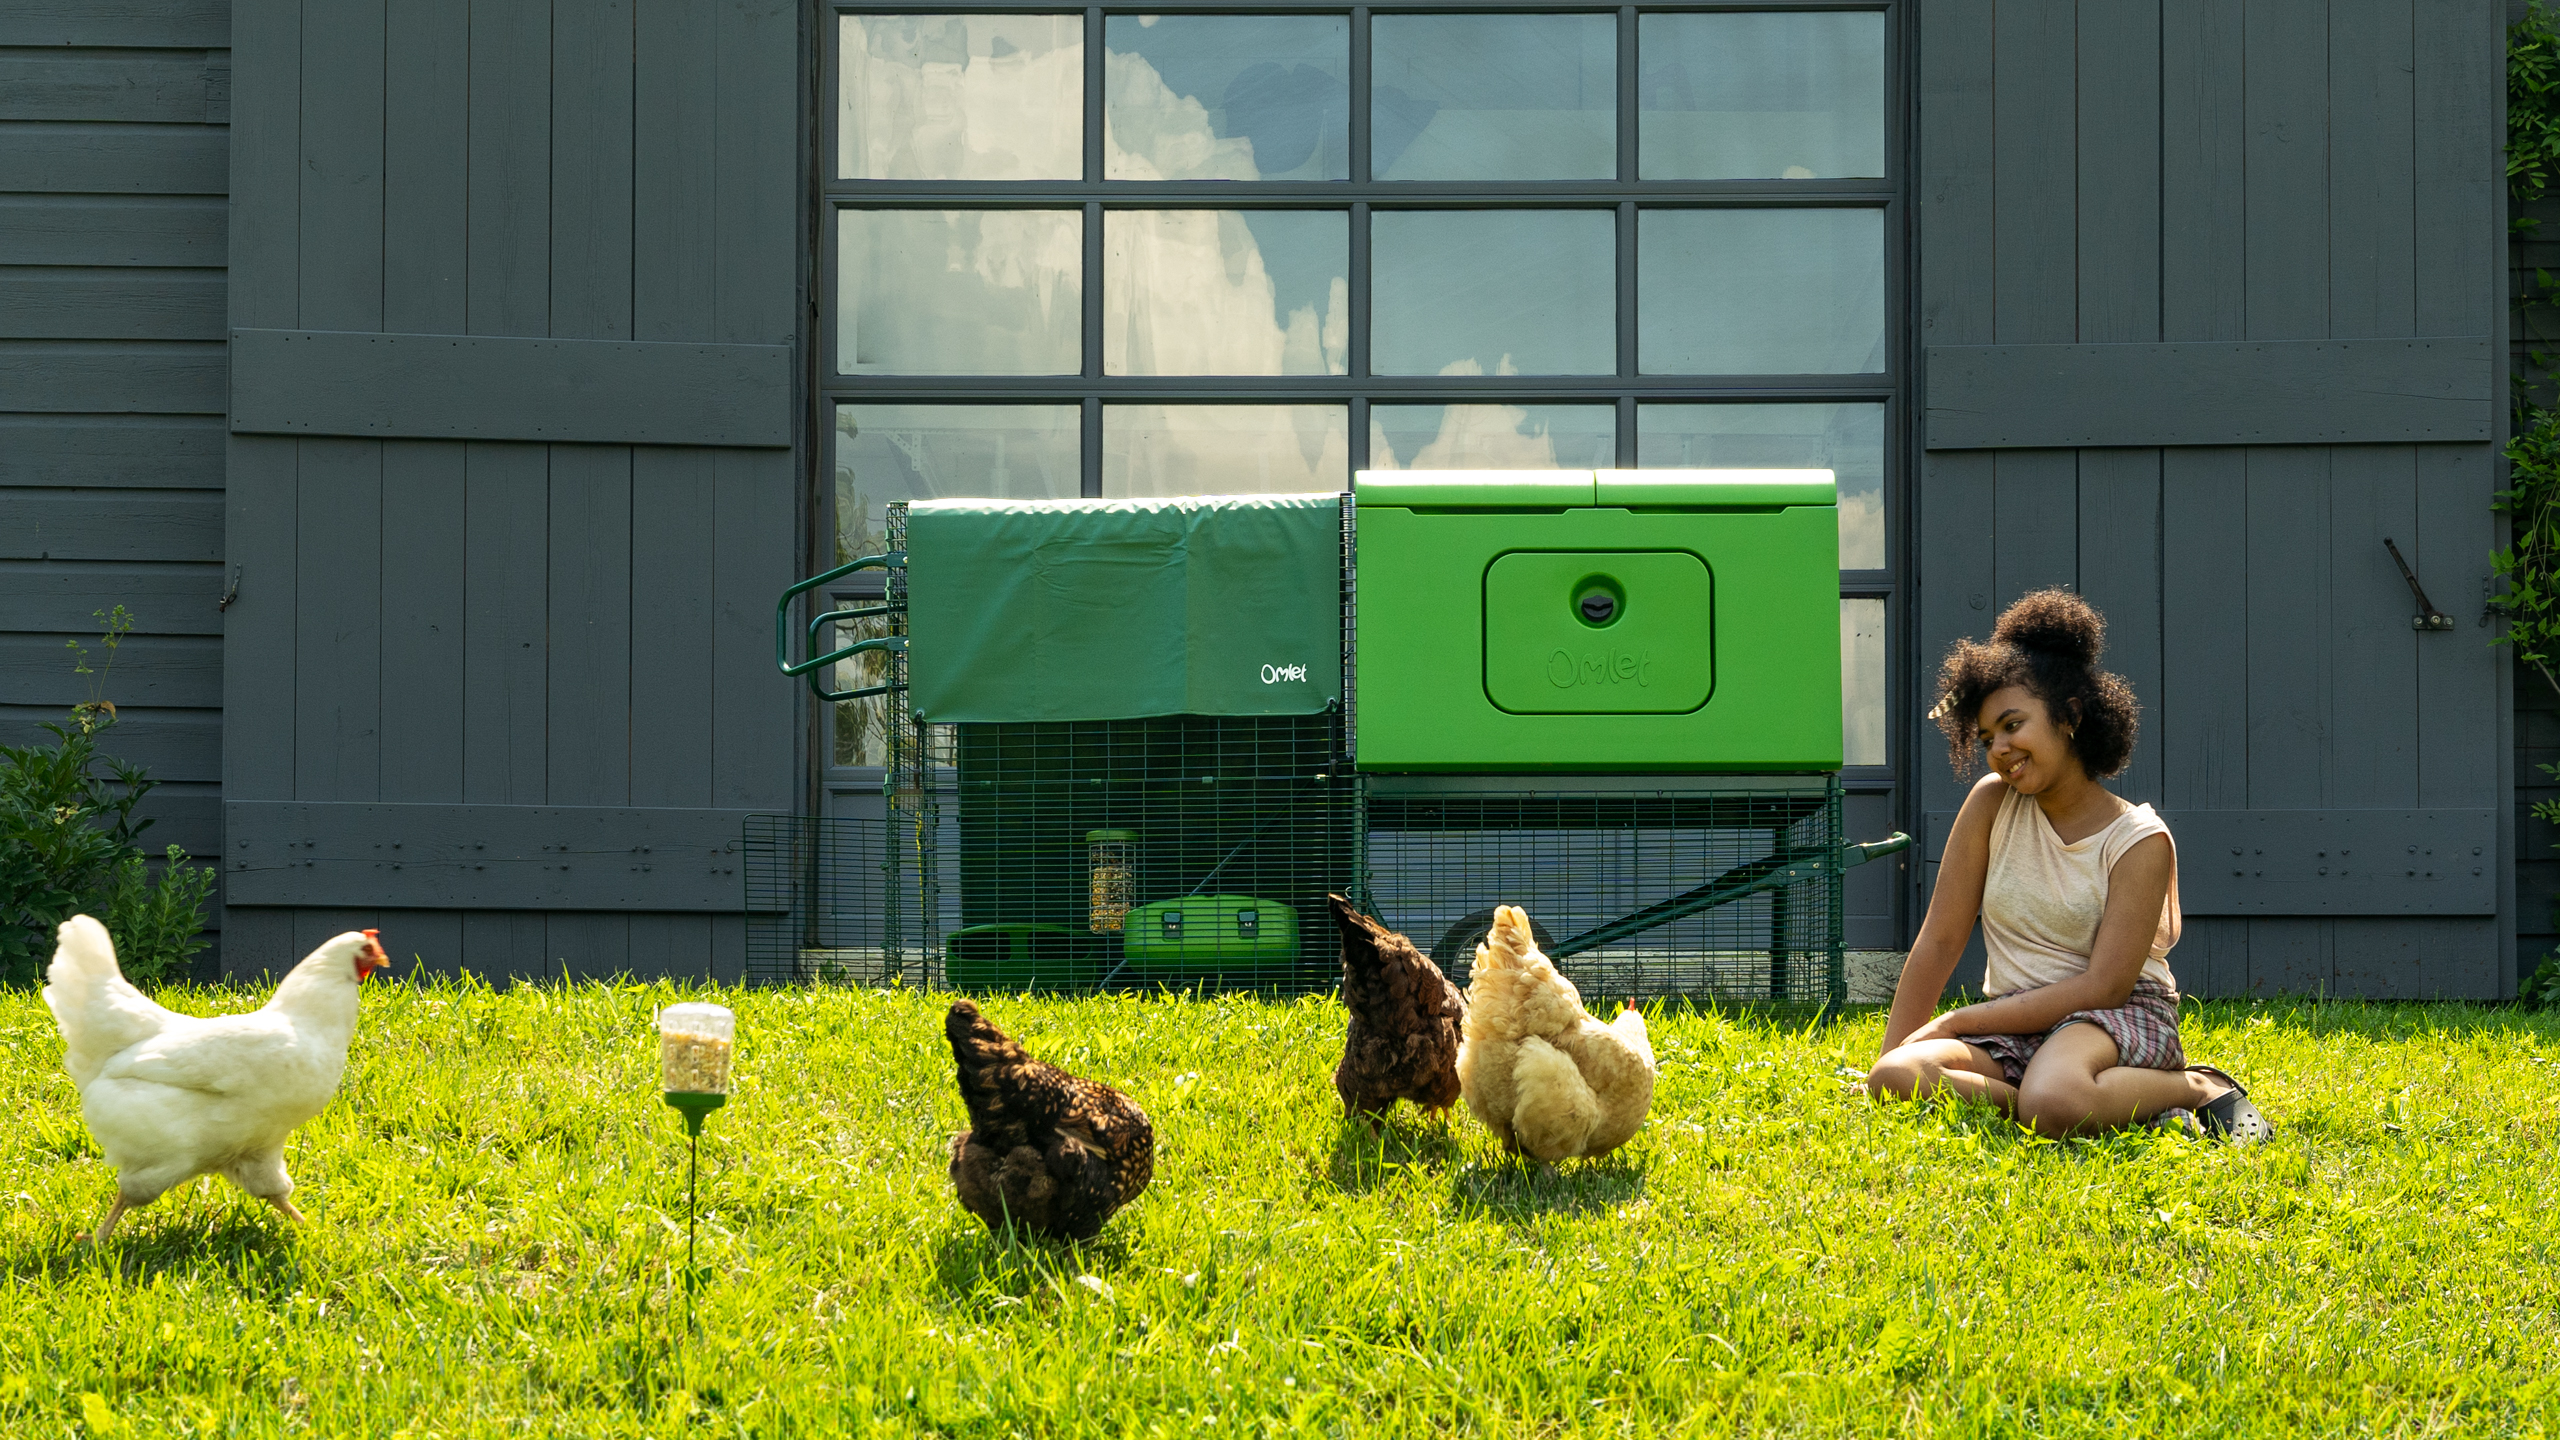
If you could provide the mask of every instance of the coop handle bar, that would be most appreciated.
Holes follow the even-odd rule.
[[[1824,858],[1820,847],[1772,855],[1734,868],[1708,884],[1544,949],[1551,958],[1562,958],[1621,940],[1671,921],[1769,890],[1783,887],[1822,871]],[[1898,831],[1879,841],[1840,845],[1834,853],[1836,867],[1845,870],[1906,848],[1912,843],[1910,835]]]
[[[776,636],[776,663],[784,676],[806,677],[811,690],[822,699],[833,701],[882,695],[897,687],[886,685],[838,691],[828,689],[822,679],[823,667],[867,651],[904,652],[907,640],[902,636],[868,638],[795,663],[791,658],[790,607],[799,595],[861,569],[903,567],[907,558],[902,550],[859,558],[788,587],[777,601]],[[835,622],[894,613],[901,607],[878,606],[826,612],[811,619],[806,627],[809,651],[817,651],[821,627]]]

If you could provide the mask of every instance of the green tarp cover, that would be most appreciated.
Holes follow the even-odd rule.
[[[936,723],[1121,719],[1175,714],[1266,715],[1316,713],[1341,699],[1340,497],[1309,494],[1107,500],[938,500],[913,503],[907,525],[909,699],[917,714]]]

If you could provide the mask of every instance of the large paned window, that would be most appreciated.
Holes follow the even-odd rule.
[[[1897,619],[1903,204],[1894,5],[1484,6],[1481,1],[1372,8],[1294,4],[922,14],[840,10],[822,30],[820,390],[833,422],[832,515],[840,557],[874,550],[888,501],[938,496],[1134,496],[1345,489],[1354,468],[1826,466],[1838,473],[1846,742],[1853,783],[1889,785],[1887,635]],[[879,764],[880,716],[856,701],[838,708],[833,763]]]

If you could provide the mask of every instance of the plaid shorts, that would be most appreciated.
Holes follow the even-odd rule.
[[[1985,1052],[2000,1065],[2006,1082],[2015,1087],[2022,1079],[2029,1063],[2043,1044],[2065,1027],[2084,1022],[2097,1025],[2116,1041],[2120,1052],[2119,1065],[2173,1071],[2186,1068],[2177,1022],[2178,993],[2146,977],[2138,980],[2125,1005],[2120,1008],[2076,1011],[2042,1034],[1998,1034],[1961,1036],[1962,1041]]]

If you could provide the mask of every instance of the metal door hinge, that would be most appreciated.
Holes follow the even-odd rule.
[[[2446,631],[2454,629],[2457,624],[2452,617],[2437,610],[2421,586],[2419,581],[2392,539],[2386,537],[2383,542],[2397,565],[2417,605],[2417,613],[2411,617],[2412,629]]]

